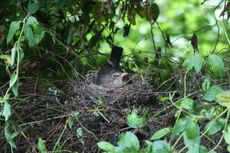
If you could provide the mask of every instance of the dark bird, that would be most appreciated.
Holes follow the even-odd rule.
[[[121,57],[123,52],[123,48],[115,46],[113,46],[110,56],[109,60],[107,62],[104,67],[101,68],[98,72],[96,76],[96,84],[102,86],[102,87],[111,88],[117,88],[122,86],[126,84],[126,83],[129,78],[128,73],[124,73],[119,70],[119,66]]]

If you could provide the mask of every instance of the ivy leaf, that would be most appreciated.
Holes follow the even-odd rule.
[[[222,59],[219,55],[215,54],[211,54],[210,56],[209,54],[208,61],[209,66],[210,64],[211,69],[214,73],[214,74],[218,76],[222,76],[224,72],[224,63]]]
[[[130,113],[132,114],[128,114],[127,117],[127,123],[129,127],[135,128],[139,128],[145,125],[147,121],[147,120],[146,116],[139,116],[137,113],[139,112],[135,109]]]
[[[161,138],[165,136],[166,135],[171,132],[171,128],[167,127],[168,128],[164,128],[159,130],[154,133],[150,139],[151,140],[156,140]]]
[[[7,44],[11,41],[16,31],[19,30],[20,26],[20,21],[15,21],[11,22],[9,30],[7,37]]]
[[[204,100],[208,102],[211,102],[215,100],[216,99],[216,95],[222,92],[223,92],[223,91],[220,86],[213,86],[209,88],[206,92],[202,98]]]

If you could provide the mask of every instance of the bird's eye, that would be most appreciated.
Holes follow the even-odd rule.
[[[111,76],[114,78],[121,76],[120,75],[120,73],[115,73]]]

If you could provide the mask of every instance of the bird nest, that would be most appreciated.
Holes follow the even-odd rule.
[[[117,88],[109,88],[103,87],[94,83],[95,77],[96,77],[96,73],[89,73],[83,81],[75,81],[75,83],[73,83],[73,90],[76,95],[77,93],[77,96],[84,105],[102,105],[100,104],[108,105],[112,105],[121,106],[122,108],[127,107],[131,105],[139,104],[148,102],[153,95],[153,93],[150,85],[149,82],[150,79],[148,77],[144,77],[136,74],[132,75],[125,85],[122,86]]]

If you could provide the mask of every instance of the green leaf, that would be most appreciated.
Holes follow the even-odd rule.
[[[31,1],[28,5],[28,10],[29,14],[33,14],[36,13],[40,6],[40,4],[35,2],[36,3],[31,3]]]
[[[215,54],[210,54],[212,55],[209,55],[208,59],[208,63],[210,66],[215,75],[220,76],[222,76],[224,72],[224,63],[222,59],[219,55]]]
[[[147,119],[146,116],[139,116],[137,113],[139,112],[135,109],[130,113],[132,114],[128,114],[127,117],[127,123],[129,127],[135,128],[139,128],[143,126],[147,123]]]
[[[191,121],[189,125],[189,126],[186,127],[184,132],[183,135],[184,143],[187,148],[188,148],[188,152],[186,153],[199,153],[200,143],[200,129],[198,124],[193,121]]]
[[[230,107],[230,90],[226,91],[224,91],[217,94],[216,96],[216,100],[218,103],[219,104],[222,106],[226,107]]]
[[[116,153],[116,147],[109,143],[109,142],[102,141],[98,143],[97,142],[98,147],[102,150],[107,152]]]
[[[45,32],[42,27],[38,24],[34,26],[33,25],[34,35],[34,43],[36,44],[40,43],[43,38],[44,38],[45,34]]]
[[[230,145],[230,125],[228,125],[227,128],[228,129],[224,131],[224,139],[227,144]]]
[[[131,132],[126,132],[125,134],[123,133],[117,144],[119,145],[118,152],[121,151],[129,150],[130,151],[138,151],[140,148],[140,144],[138,139],[135,134],[134,134]]]
[[[223,92],[223,91],[220,86],[213,86],[209,88],[206,92],[202,98],[204,100],[210,102],[214,101],[216,99],[216,95],[222,92]]]
[[[48,151],[44,142],[44,140],[43,140],[40,138],[39,137],[37,145],[38,149],[41,153],[48,153]]]
[[[76,130],[76,134],[78,139],[81,143],[82,144],[84,145],[84,141],[83,136],[84,132],[83,128],[79,127],[81,128],[79,128]]]
[[[180,107],[188,110],[194,110],[195,108],[195,101],[194,103],[193,99],[189,98],[183,98],[180,103]]]
[[[18,95],[18,80],[17,80],[12,87],[13,94],[17,97]]]
[[[69,128],[72,128],[74,124],[74,123],[77,119],[79,114],[79,112],[75,112],[71,113],[71,114],[67,121],[67,126],[68,124]]]
[[[194,54],[195,55],[189,57],[184,61],[183,66],[186,67],[187,70],[191,70],[194,66],[194,68],[197,74],[198,73],[199,73],[204,63],[204,59],[202,55],[203,54],[201,54],[197,52]]]
[[[39,24],[36,18],[32,16],[29,16],[26,21],[26,26]]]
[[[203,58],[202,54],[201,54],[197,52],[196,52],[194,56],[194,60],[193,58],[194,64],[194,68],[197,74],[198,73],[199,73],[202,67],[204,62],[204,58]]]
[[[164,128],[159,130],[154,133],[150,139],[151,140],[156,140],[161,138],[165,136],[169,133],[171,132],[171,128],[167,127],[169,128]]]
[[[24,52],[19,46],[19,62],[21,62],[24,57]]]
[[[228,152],[230,152],[230,146],[227,147]]]
[[[6,100],[4,103],[3,110],[1,115],[4,116],[5,120],[5,121],[9,121],[8,120],[11,115],[11,106]]]
[[[205,78],[204,82],[202,84],[202,89],[203,91],[207,91],[210,87],[210,83],[211,84],[209,79],[207,78]]]
[[[184,131],[188,124],[186,124],[190,122],[190,119],[188,118],[184,119],[181,119],[177,120],[173,128],[171,136],[172,140],[174,140]]]
[[[18,134],[18,132],[17,131],[13,132],[10,132],[15,129],[11,129],[9,128],[13,126],[9,125],[9,124],[7,121],[6,124],[4,128],[4,134],[7,141],[10,145],[11,147],[16,149],[16,145],[15,144],[14,139]]]
[[[11,50],[11,66],[13,66],[15,62],[16,56],[16,47],[14,46]]]
[[[183,65],[188,71],[191,70],[194,66],[194,56],[194,55],[187,58],[186,59],[183,63]]]
[[[98,101],[98,102],[100,105],[104,105],[105,103],[105,98],[103,96],[99,96]]]
[[[10,87],[11,87],[17,82],[18,76],[16,73],[13,73],[10,78]]]
[[[20,26],[20,21],[15,21],[11,22],[9,30],[7,37],[7,44],[11,41],[16,31],[19,30]]]
[[[24,35],[25,35],[30,47],[34,46],[35,42],[34,41],[34,34],[32,29],[31,26],[27,25],[26,27],[25,25]]]
[[[152,152],[150,153],[172,153],[171,148],[170,150],[170,146],[166,141],[158,140],[160,141],[156,141],[152,143]]]
[[[199,153],[208,153],[208,150],[205,146],[201,145],[199,151]]]
[[[217,118],[219,119],[210,122],[206,124],[205,129],[205,131],[208,130],[207,133],[207,135],[211,136],[212,135],[218,132],[223,128],[226,121],[226,119],[221,118]]]

